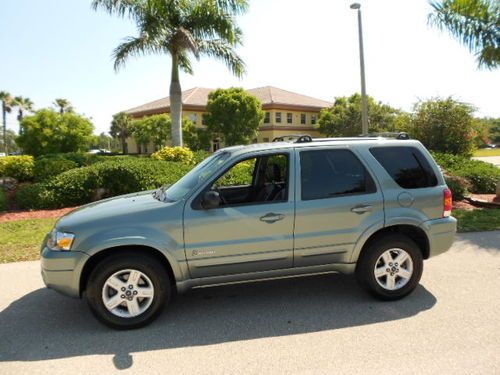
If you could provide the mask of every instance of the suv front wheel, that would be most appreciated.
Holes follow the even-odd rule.
[[[394,300],[402,298],[413,291],[419,283],[423,269],[423,259],[422,254],[418,246],[410,239],[404,235],[393,234],[389,235],[384,235],[375,240],[364,249],[361,255],[356,268],[356,277],[361,286],[377,298],[385,300]]]
[[[145,254],[137,254],[130,252],[116,254],[106,258],[95,267],[89,278],[86,291],[86,298],[93,314],[103,323],[115,329],[130,329],[142,327],[154,320],[161,311],[164,305],[170,300],[171,288],[168,276],[163,266],[155,258]]]

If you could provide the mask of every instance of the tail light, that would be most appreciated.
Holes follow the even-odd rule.
[[[443,217],[447,217],[451,216],[452,206],[452,193],[450,189],[448,188],[447,188],[443,190],[444,196],[444,204]]]

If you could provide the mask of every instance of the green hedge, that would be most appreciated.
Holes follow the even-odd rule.
[[[34,177],[35,181],[42,181],[47,180],[56,176],[66,171],[79,167],[77,163],[62,156],[57,156],[55,157],[43,157],[35,161],[34,170]]]
[[[38,183],[18,189],[16,200],[20,207],[35,209],[69,207],[88,203],[99,198],[108,197],[156,188],[162,185],[175,182],[193,167],[179,163],[159,161],[136,158],[121,158],[98,163],[89,166],[72,169],[60,174],[49,181]]]
[[[5,177],[10,177],[14,178],[19,181],[27,181],[33,179],[34,161],[34,157],[27,155],[23,155],[21,156],[8,156],[0,158],[0,176]]]
[[[470,191],[479,194],[492,194],[496,192],[496,185],[500,178],[500,169],[493,165],[492,164],[455,155],[438,153],[432,153],[436,161],[449,175],[461,177],[465,178],[470,184]]]

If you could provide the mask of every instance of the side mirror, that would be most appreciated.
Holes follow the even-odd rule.
[[[213,190],[209,190],[204,193],[201,203],[201,206],[205,209],[209,209],[216,208],[220,206],[221,200],[219,193]]]

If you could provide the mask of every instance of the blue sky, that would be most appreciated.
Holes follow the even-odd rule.
[[[107,131],[113,113],[168,95],[170,64],[168,56],[152,56],[133,59],[118,73],[114,73],[111,52],[124,36],[135,35],[135,26],[128,21],[91,10],[88,0],[17,0],[3,2],[0,15],[0,89],[31,98],[37,108],[49,106],[56,97],[69,98],[78,112],[92,118],[98,132]],[[359,90],[359,69],[356,15],[349,7],[350,1],[338,0],[250,0],[250,11],[238,20],[245,33],[244,47],[238,48],[247,65],[247,74],[241,81],[232,76],[221,63],[203,59],[194,64],[195,74],[181,76],[183,90],[196,86],[209,87],[241,86],[247,88],[271,85],[331,101],[337,96],[349,95]],[[377,99],[402,109],[411,110],[413,102],[435,96],[452,96],[475,105],[478,109],[478,115],[500,117],[498,90],[500,79],[500,71],[478,70],[473,56],[446,33],[429,27],[426,18],[430,8],[426,0],[364,0],[362,4],[368,93]],[[10,115],[8,127],[17,131],[16,116]]]

